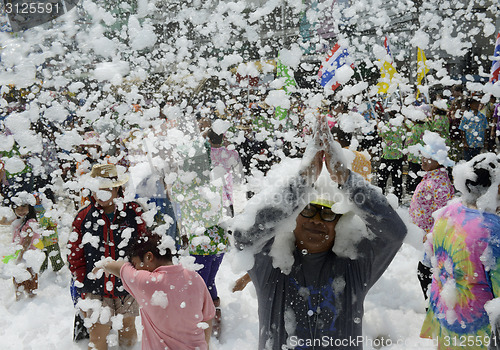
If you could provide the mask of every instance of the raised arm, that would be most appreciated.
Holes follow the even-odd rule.
[[[268,241],[274,237],[274,229],[278,223],[289,217],[301,206],[308,204],[304,201],[307,193],[312,190],[312,185],[316,180],[320,173],[322,168],[324,152],[321,149],[319,134],[318,132],[311,143],[307,147],[299,170],[296,176],[291,179],[288,183],[274,192],[274,196],[261,197],[264,204],[260,206],[252,216],[256,219],[250,228],[244,229],[236,227],[233,234],[237,248],[241,250],[248,247],[262,248]],[[235,223],[239,222],[237,217]]]
[[[310,187],[302,176],[296,176],[285,186],[278,191],[279,195],[273,197],[272,202],[267,205],[263,205],[255,214],[255,223],[248,229],[244,229],[236,228],[233,233],[236,247],[241,250],[250,247],[258,246],[262,248],[266,242],[270,240],[274,235],[274,230],[277,224],[283,220],[291,216],[294,211],[302,204],[301,200],[305,195]]]
[[[367,227],[376,237],[369,239],[365,239],[358,245],[358,249],[362,254],[364,260],[367,265],[365,279],[369,288],[380,277],[392,260],[402,243],[407,231],[406,226],[394,209],[389,204],[386,198],[379,189],[365,181],[360,175],[350,171],[345,167],[340,146],[335,142],[325,126],[322,126],[322,136],[324,140],[325,158],[327,168],[333,181],[337,182],[357,208],[356,213],[365,223]]]

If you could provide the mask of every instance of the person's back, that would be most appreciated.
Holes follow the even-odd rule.
[[[120,273],[124,286],[138,302],[141,307],[141,316],[143,328],[143,349],[207,349],[202,322],[213,317],[210,312],[213,307],[213,302],[203,280],[198,273],[186,269],[181,265],[160,266],[152,272],[144,270],[137,270],[129,263],[122,267]]]
[[[495,289],[491,287],[490,274],[487,270],[485,257],[491,233],[500,230],[500,219],[497,215],[466,207],[457,202],[449,205],[439,213],[434,226],[432,239],[429,243],[436,260],[432,263],[435,270],[429,298],[430,302],[428,312],[423,324],[421,336],[429,338],[439,336],[439,349],[447,347],[446,339],[458,339],[471,337],[481,340],[483,344],[487,344],[487,339],[491,337],[490,321],[484,307],[485,303],[495,297]],[[455,301],[449,300],[449,295],[453,295]]]
[[[453,171],[455,188],[462,193],[461,202],[456,201],[449,204],[436,214],[434,226],[431,233],[427,235],[426,247],[427,261],[432,264],[433,271],[428,310],[421,332],[421,338],[437,338],[439,349],[457,348],[464,349],[486,349],[491,342],[492,337],[490,324],[498,323],[498,319],[490,319],[485,309],[485,303],[500,296],[500,254],[498,232],[500,232],[500,217],[494,214],[498,209],[499,175],[500,161],[495,153],[485,153],[474,157],[471,161],[458,164]],[[461,339],[474,339],[474,342],[461,342]]]
[[[174,349],[179,350],[206,350],[210,339],[212,320],[215,314],[215,309],[212,299],[203,279],[196,272],[186,269],[181,265],[173,265],[170,247],[174,248],[174,243],[169,236],[148,233],[141,237],[133,238],[128,253],[128,257],[130,261],[109,259],[98,262],[93,270],[94,278],[98,278],[100,269],[121,279],[124,287],[135,299],[141,308],[141,317],[143,329],[142,350]]]

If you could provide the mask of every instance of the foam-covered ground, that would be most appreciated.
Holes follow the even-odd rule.
[[[65,268],[57,274],[51,271],[46,272],[40,277],[38,294],[34,299],[15,301],[12,280],[4,275],[0,280],[0,349],[12,350],[23,349],[45,350],[64,349],[87,349],[87,341],[73,343],[72,336],[74,310],[69,291],[70,272]],[[390,339],[382,349],[435,349],[431,341],[418,338],[424,316],[425,306],[416,274],[416,268],[420,253],[410,245],[404,244],[389,268],[369,293],[365,302],[364,332],[367,339],[365,349],[380,348],[380,339]],[[217,285],[221,299],[223,319],[223,330],[220,342],[212,338],[211,349],[228,350],[256,349],[258,330],[257,304],[255,291],[251,282],[243,292],[230,293],[234,282],[243,272],[233,271],[231,267],[237,265],[233,254],[228,254],[224,259],[217,277]],[[10,241],[10,230],[8,226],[0,227],[0,247],[6,247]],[[133,349],[140,349],[139,343]],[[119,349],[115,346],[109,349]],[[140,328],[139,318],[137,322]]]

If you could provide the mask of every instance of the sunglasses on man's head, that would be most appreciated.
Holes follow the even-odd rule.
[[[324,221],[328,222],[332,222],[335,221],[339,216],[340,218],[341,214],[334,213],[331,209],[327,207],[314,205],[313,204],[309,204],[301,211],[300,215],[307,218],[313,218],[318,212],[319,210],[320,218]]]

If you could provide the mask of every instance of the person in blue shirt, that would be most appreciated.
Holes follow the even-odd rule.
[[[480,153],[485,143],[485,133],[488,127],[487,117],[479,111],[480,102],[477,98],[471,97],[468,101],[469,110],[465,112],[461,120],[459,127],[460,130],[464,131],[463,138],[464,151],[463,156],[466,161],[470,160]]]

